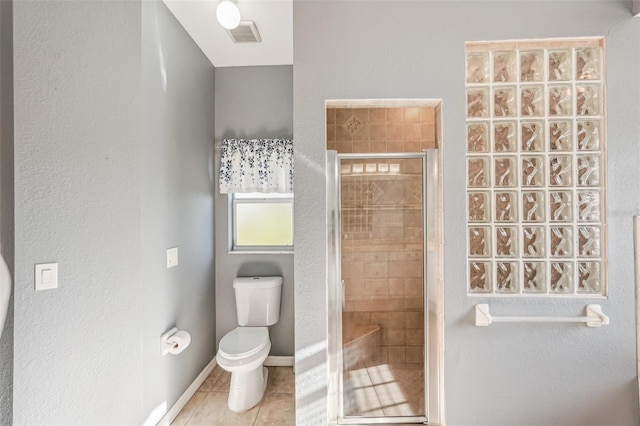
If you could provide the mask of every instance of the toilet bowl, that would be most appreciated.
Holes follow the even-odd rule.
[[[236,412],[244,411],[253,407],[262,399],[268,378],[268,370],[262,365],[268,356],[271,346],[267,327],[238,327],[224,336],[220,343],[217,358],[218,365],[225,370],[231,372],[231,379],[228,402],[229,409]]]
[[[276,323],[279,318],[280,294],[282,281],[282,277],[256,277],[252,278],[237,278],[234,282],[239,326],[225,335],[221,340],[216,358],[217,363],[222,369],[231,372],[231,377],[228,401],[228,406],[231,411],[238,412],[247,410],[259,403],[263,396],[267,384],[268,370],[263,365],[271,349],[268,326]]]

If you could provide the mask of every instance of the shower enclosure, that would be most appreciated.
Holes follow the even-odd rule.
[[[436,358],[435,309],[436,268],[429,269],[429,250],[435,251],[437,247],[434,216],[437,188],[437,160],[436,149],[419,153],[343,154],[328,150],[327,205],[329,232],[329,281],[328,285],[329,323],[330,412],[334,413],[339,424],[426,423],[430,407],[437,403],[428,394],[438,384],[430,379],[436,372],[435,359],[430,364],[430,354]]]

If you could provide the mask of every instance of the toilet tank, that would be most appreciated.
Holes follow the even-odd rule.
[[[278,322],[280,313],[281,290],[283,279],[279,277],[241,277],[234,279],[233,285],[235,292],[238,326],[269,326]]]

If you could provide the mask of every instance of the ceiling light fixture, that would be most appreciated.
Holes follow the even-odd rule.
[[[230,30],[236,28],[239,24],[241,19],[240,12],[237,5],[231,0],[222,0],[217,7],[216,12],[216,16],[218,21],[223,28]]]

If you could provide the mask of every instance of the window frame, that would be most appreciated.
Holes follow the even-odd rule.
[[[241,204],[272,204],[279,203],[290,204],[293,210],[294,197],[294,193],[228,193],[228,207],[229,211],[228,216],[229,220],[228,233],[229,242],[228,247],[228,254],[294,254],[294,245],[240,245],[236,244],[237,238],[237,230],[236,205]],[[292,217],[291,229],[292,233],[292,241],[294,236],[293,215]]]

